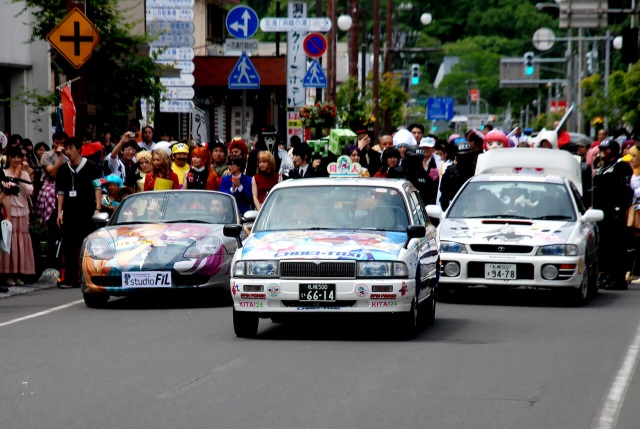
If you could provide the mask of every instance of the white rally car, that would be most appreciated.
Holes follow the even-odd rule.
[[[445,214],[438,206],[427,206],[430,217],[441,219],[438,230],[441,271],[441,290],[446,295],[449,291],[470,286],[505,287],[517,287],[521,286],[564,290],[570,293],[576,304],[583,304],[597,292],[597,222],[603,219],[602,211],[585,208],[581,198],[581,172],[579,163],[570,153],[560,150],[519,148],[492,150],[479,156],[476,173],[459,191]]]
[[[328,165],[343,172],[340,178],[315,178],[284,181],[273,188],[257,216],[251,233],[238,249],[232,261],[231,286],[234,330],[238,337],[251,337],[257,334],[259,318],[270,318],[276,322],[293,315],[303,317],[310,314],[363,313],[382,313],[390,315],[400,323],[402,332],[411,338],[422,326],[432,321],[435,314],[435,289],[438,277],[436,230],[429,222],[418,192],[407,180],[359,178],[355,172],[360,168],[357,163],[351,164],[348,157],[339,157],[338,162]],[[226,225],[225,236],[237,236],[241,230],[241,225]],[[245,218],[256,214],[248,212]]]

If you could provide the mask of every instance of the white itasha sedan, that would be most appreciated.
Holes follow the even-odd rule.
[[[574,156],[563,150],[515,148],[492,150],[479,156],[475,175],[460,190],[445,213],[436,205],[427,206],[429,217],[440,219],[438,235],[441,271],[440,288],[444,298],[453,290],[474,286],[499,287],[527,287],[565,290],[576,305],[581,305],[597,293],[597,280],[598,268],[597,251],[598,235],[596,223],[603,219],[603,211],[586,208],[582,201],[581,166]]]
[[[239,338],[256,336],[259,318],[269,318],[278,322],[293,317],[305,318],[314,313],[329,316],[347,313],[387,315],[399,322],[398,334],[413,338],[423,325],[429,324],[435,316],[435,290],[438,278],[436,229],[429,222],[418,192],[410,182],[402,180],[361,178],[348,177],[313,178],[285,181],[273,188],[256,218],[251,234],[240,244],[232,262],[231,285],[234,331]],[[360,166],[342,155],[337,162],[339,169],[348,172]],[[238,225],[226,225],[224,234],[237,237],[242,227]],[[256,216],[256,212],[246,212],[244,218]]]

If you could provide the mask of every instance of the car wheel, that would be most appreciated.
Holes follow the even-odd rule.
[[[599,292],[598,287],[598,260],[595,256],[591,262],[587,262],[587,266],[586,268],[588,272],[589,279],[588,280],[589,284],[588,287],[589,289],[588,294],[589,294],[588,298],[591,299],[597,296]]]
[[[398,334],[401,339],[414,339],[417,335],[420,328],[420,319],[421,315],[419,312],[420,305],[417,305],[417,299],[415,296],[412,300],[410,311],[398,314]]]
[[[258,315],[253,313],[247,312],[237,312],[234,307],[233,312],[233,321],[234,331],[237,337],[244,338],[251,338],[256,336],[258,328],[259,319]]]
[[[109,300],[110,296],[108,294],[98,293],[84,293],[83,296],[84,301],[87,307],[92,308],[104,308]]]
[[[590,277],[587,270],[585,270],[580,287],[576,288],[568,288],[569,296],[571,304],[575,306],[582,306],[586,304],[589,298],[590,282]]]

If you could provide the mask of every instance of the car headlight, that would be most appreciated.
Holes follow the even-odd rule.
[[[460,243],[447,241],[441,241],[439,247],[439,253],[468,253],[465,245]]]
[[[222,243],[219,237],[213,236],[208,236],[197,241],[192,245],[185,251],[183,256],[187,258],[194,259],[202,259],[210,256],[215,254],[220,248]]]
[[[548,245],[539,247],[536,254],[539,256],[576,256],[578,253],[578,246],[570,244],[558,244],[556,245]]]
[[[233,277],[241,277],[245,276],[250,277],[259,277],[263,278],[268,277],[275,278],[279,276],[279,265],[277,260],[258,260],[256,261],[237,261],[234,266],[233,273]]]
[[[115,249],[109,245],[107,241],[103,238],[99,237],[95,237],[88,241],[86,246],[86,250],[89,256],[93,259],[103,260],[107,260],[112,259],[115,255]]]
[[[408,277],[408,269],[405,263],[401,262],[368,261],[357,262],[357,277],[399,277],[404,278]]]

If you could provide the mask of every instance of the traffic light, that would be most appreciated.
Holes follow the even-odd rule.
[[[524,54],[523,58],[524,64],[524,72],[525,76],[532,76],[534,73],[534,53],[531,51],[529,51]]]
[[[592,53],[591,51],[586,53],[586,69],[587,75],[592,75],[594,72],[594,64],[593,51]]]
[[[411,84],[414,85],[418,85],[420,76],[420,65],[418,64],[412,64],[411,67]]]

